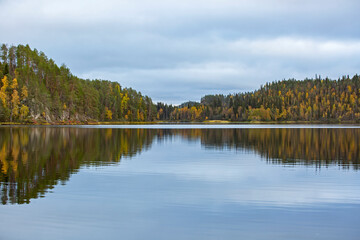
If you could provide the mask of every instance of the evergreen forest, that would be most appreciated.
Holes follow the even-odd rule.
[[[27,45],[10,46],[2,44],[0,54],[0,123],[27,123],[31,124],[44,123],[67,124],[97,122],[154,122],[158,121],[183,122],[222,120],[235,122],[260,121],[342,122],[360,122],[360,77],[356,75],[352,77],[344,76],[336,80],[318,77],[302,80],[291,79],[266,83],[257,90],[243,93],[208,95],[202,97],[200,102],[191,101],[175,106],[160,102],[155,104],[152,99],[131,88],[123,87],[117,82],[83,79],[74,76],[64,64],[59,67],[53,59],[49,58],[42,52]]]
[[[87,80],[79,78],[73,75],[65,65],[59,66],[55,63],[53,59],[47,57],[44,53],[26,46],[22,45],[8,47],[5,43],[1,47],[0,76],[0,122],[34,122],[38,121],[47,122],[65,122],[110,121],[153,121],[156,115],[156,108],[151,99],[130,88],[123,88],[119,83],[102,80]]]
[[[310,122],[314,121],[323,122],[360,122],[360,77],[356,75],[351,78],[347,75],[337,80],[323,79],[319,77],[312,79],[298,80],[292,79],[267,83],[259,89],[251,92],[231,94],[227,95],[207,95],[201,98],[201,102],[197,103],[193,102],[184,103],[177,107],[161,103],[157,104],[157,118],[161,120],[182,121],[228,120],[229,121],[299,121]]]

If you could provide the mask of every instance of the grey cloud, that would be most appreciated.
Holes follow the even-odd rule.
[[[144,0],[102,1],[59,1],[31,0],[8,1],[0,1],[4,21],[0,22],[0,42],[12,44],[28,44],[44,52],[60,64],[65,63],[74,74],[82,77],[106,79],[120,82],[124,86],[132,87],[150,96],[155,100],[177,103],[188,100],[199,100],[201,96],[207,93],[228,93],[255,89],[266,82],[294,77],[299,78],[311,77],[317,74],[337,78],[344,74],[357,74],[360,64],[360,24],[358,17],[359,1],[326,1],[294,0],[290,1],[278,0],[267,1],[263,0],[246,1],[242,0],[208,0],[190,1],[160,0],[148,1]]]

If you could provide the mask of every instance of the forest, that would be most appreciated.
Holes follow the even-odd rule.
[[[260,87],[260,89],[250,92],[225,95],[207,95],[201,98],[200,103],[192,102],[184,103],[177,107],[160,103],[157,106],[157,118],[161,120],[180,121],[197,121],[216,120],[239,121],[304,121],[339,122],[343,121],[360,122],[360,77],[356,75],[351,78],[347,75],[338,80],[322,79],[320,75],[314,79],[297,80],[293,79],[272,82]]]
[[[156,108],[151,99],[130,88],[123,88],[119,83],[110,81],[81,79],[73,75],[65,65],[59,66],[55,63],[53,59],[47,57],[44,53],[26,46],[22,45],[8,47],[4,43],[1,47],[0,74],[0,122],[25,122],[34,123],[38,122],[63,123],[98,121],[151,121],[155,119],[156,115]]]
[[[160,102],[154,104],[150,98],[131,88],[124,88],[117,82],[83,79],[74,76],[64,64],[59,67],[53,59],[49,58],[42,52],[27,45],[10,46],[2,44],[0,54],[0,123],[27,123],[31,124],[44,123],[67,124],[97,122],[154,122],[158,121],[175,122],[200,122],[214,120],[221,120],[237,122],[272,121],[331,122],[360,122],[360,77],[356,75],[352,77],[347,76],[334,80],[317,76],[313,79],[298,80],[292,79],[266,83],[257,90],[243,93],[208,95],[202,97],[200,102],[189,101],[177,106],[170,105]]]

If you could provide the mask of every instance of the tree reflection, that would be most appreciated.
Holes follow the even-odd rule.
[[[131,157],[142,150],[149,148],[152,140],[156,132],[142,129],[131,130],[129,129],[118,130],[110,129],[87,129],[65,128],[0,128],[0,168],[1,200],[2,204],[13,203],[29,203],[31,198],[37,198],[41,196],[59,182],[65,183],[69,178],[71,174],[77,172],[81,166],[95,166],[120,162],[122,157]]]
[[[0,195],[2,204],[18,204],[29,203],[31,199],[40,197],[59,183],[65,183],[72,173],[76,173],[83,166],[101,166],[119,162],[124,157],[131,157],[150,147],[155,139],[159,142],[178,137],[191,141],[200,141],[205,148],[223,149],[238,149],[255,152],[259,154],[270,163],[279,164],[299,164],[320,166],[337,164],[343,167],[352,167],[357,170],[360,162],[360,129],[94,129],[72,128],[38,128],[20,127],[18,128],[0,128],[0,185],[1,191]]]
[[[201,144],[208,148],[227,149],[242,149],[259,153],[264,158],[274,163],[289,164],[311,164],[322,165],[337,164],[346,167],[351,165],[357,170],[360,162],[360,129],[346,129],[342,128],[335,129],[317,128],[296,128],[292,129],[280,128],[269,128],[265,129],[214,129],[183,131],[179,134],[192,139],[196,137],[201,138]]]

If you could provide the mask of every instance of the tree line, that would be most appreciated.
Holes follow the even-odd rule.
[[[151,121],[156,118],[156,108],[149,97],[145,96],[131,88],[122,88],[119,83],[102,80],[94,80],[82,79],[74,76],[64,64],[59,67],[52,59],[36,49],[32,49],[27,45],[9,46],[2,44],[0,54],[0,121],[5,122],[48,121],[46,122],[69,121]]]
[[[177,107],[160,103],[158,103],[157,108],[158,112],[157,117],[160,120],[185,121],[224,120],[235,121],[342,121],[360,121],[360,77],[356,75],[351,78],[347,75],[337,80],[323,79],[319,76],[314,79],[297,80],[293,79],[278,81],[267,83],[259,89],[251,92],[224,95],[220,94],[216,95],[207,95],[201,98],[200,102],[190,102],[184,103]]]
[[[325,122],[344,121],[360,122],[360,78],[357,74],[351,78],[347,76],[334,80],[327,78],[323,79],[319,76],[314,79],[297,80],[293,79],[278,81],[267,83],[258,90],[243,93],[207,95],[201,98],[200,102],[189,101],[177,106],[160,103],[154,104],[150,98],[131,88],[123,88],[119,83],[110,81],[82,79],[74,76],[64,64],[59,67],[54,61],[43,53],[26,45],[10,46],[3,44],[0,51],[0,122],[59,122],[78,121],[82,122],[93,121],[136,121],[140,122],[159,121],[180,121],[178,122],[215,120],[240,121],[321,121]]]

